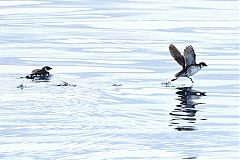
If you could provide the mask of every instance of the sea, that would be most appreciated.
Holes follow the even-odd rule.
[[[207,160],[229,160],[240,159],[240,83],[239,18],[239,0],[172,0],[168,1],[164,0],[0,0],[0,160],[7,160],[172,160],[186,159]],[[174,44],[182,53],[187,45],[192,45],[195,51],[197,63],[204,62],[208,65],[192,77],[194,84],[190,79],[182,77],[175,81],[170,81],[181,68],[171,56],[169,52],[169,44]],[[54,68],[50,71],[51,77],[46,80],[26,79],[33,69],[40,68],[47,66]]]

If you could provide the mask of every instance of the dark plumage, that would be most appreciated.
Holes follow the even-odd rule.
[[[192,78],[189,77],[195,74],[204,67],[207,66],[204,62],[202,62],[198,64],[196,64],[196,55],[194,50],[192,46],[191,45],[186,47],[184,51],[184,52],[183,56],[173,44],[170,44],[169,49],[171,55],[183,69],[179,72],[175,74],[175,78],[170,81],[174,81],[176,80],[180,77],[185,77],[189,78],[192,82],[193,83],[194,83],[192,79]]]
[[[48,71],[52,69],[52,68],[48,66],[45,66],[41,69],[34,69],[31,74],[34,75],[49,75],[49,72]]]
[[[41,69],[35,69],[30,73],[32,74],[27,75],[26,78],[29,79],[37,79],[35,78],[40,79],[44,79],[42,80],[47,79],[51,76],[49,76],[50,74],[49,75],[49,70],[53,69],[52,68],[48,66],[45,66]]]
[[[185,66],[185,60],[183,55],[181,55],[181,54],[177,48],[172,44],[170,44],[169,49],[170,52],[172,57],[176,60],[178,64],[184,68]]]

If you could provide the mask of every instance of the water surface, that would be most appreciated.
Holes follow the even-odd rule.
[[[238,1],[231,1],[223,0],[219,1],[203,0],[198,1],[190,0],[186,3],[178,0],[173,3],[161,0],[152,0],[96,1],[36,0],[20,1],[0,1],[0,83],[1,87],[0,94],[0,159],[51,159],[70,160],[98,159],[102,160],[111,159],[211,159],[239,159],[239,32]],[[166,83],[181,69],[169,54],[167,46],[173,42],[182,52],[187,45],[192,45],[197,53],[197,62],[203,61],[209,65],[193,77],[194,86],[188,78],[181,78],[173,83]],[[51,66],[53,76],[49,82],[39,82],[18,78],[30,73],[32,69],[41,67],[47,65]],[[60,86],[64,81],[74,86]],[[24,88],[17,88],[21,83]]]

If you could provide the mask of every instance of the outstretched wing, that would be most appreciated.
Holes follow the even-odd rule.
[[[192,46],[190,45],[191,46],[187,46],[184,51],[184,55],[186,67],[192,65],[196,64],[196,55]]]
[[[184,69],[185,67],[185,62],[183,54],[182,56],[181,54],[177,48],[172,44],[170,44],[169,49],[170,52],[172,57],[176,60],[178,64],[182,66]]]

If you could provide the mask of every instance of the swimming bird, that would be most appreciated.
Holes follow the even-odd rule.
[[[199,71],[204,67],[207,66],[204,62],[200,62],[199,64],[196,64],[196,55],[194,50],[192,46],[190,45],[185,48],[184,51],[183,56],[176,47],[172,44],[170,44],[169,49],[170,52],[172,57],[176,60],[179,65],[182,66],[182,70],[175,74],[175,78],[170,81],[174,81],[176,80],[180,77],[186,77],[190,79],[192,83],[194,83],[193,80],[189,77],[195,74]]]
[[[44,80],[50,78],[49,70],[53,69],[52,68],[48,66],[45,66],[41,69],[35,69],[30,73],[32,74],[30,74],[25,77],[20,77],[20,78],[35,79],[39,79]]]
[[[49,72],[48,71],[52,69],[52,68],[48,66],[45,66],[41,69],[34,69],[31,73],[31,75],[37,75],[44,76],[48,76],[49,74]]]

